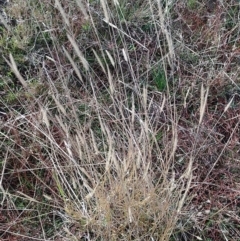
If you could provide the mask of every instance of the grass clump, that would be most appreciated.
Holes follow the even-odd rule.
[[[0,192],[1,212],[0,239],[39,240],[204,240],[238,239],[238,192],[239,126],[239,69],[237,65],[237,34],[235,25],[227,24],[219,15],[231,16],[231,22],[238,23],[234,2],[222,3],[214,2],[211,7],[207,1],[170,2],[138,1],[131,3],[124,1],[57,1],[19,0],[6,6],[7,13],[17,20],[17,25],[3,28],[0,42],[4,57],[1,63],[0,132]]]

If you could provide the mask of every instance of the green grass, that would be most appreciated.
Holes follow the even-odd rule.
[[[0,52],[3,57],[0,61],[0,161],[0,190],[1,216],[0,240],[117,240],[158,240],[162,241],[199,240],[239,240],[238,208],[237,204],[239,145],[239,90],[240,86],[237,48],[239,36],[238,29],[239,18],[238,14],[239,4],[233,1],[209,5],[208,1],[163,1],[159,4],[154,1],[80,1],[14,0],[4,9],[11,18],[16,19],[17,25],[0,26]]]
[[[198,2],[195,0],[188,0],[187,3],[188,8],[192,10],[196,9],[197,5]]]

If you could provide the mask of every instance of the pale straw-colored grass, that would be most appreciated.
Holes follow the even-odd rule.
[[[178,144],[176,106],[170,101],[172,97],[170,91],[154,93],[159,97],[156,101],[147,87],[140,85],[139,74],[136,70],[134,62],[127,47],[129,41],[148,51],[147,47],[129,34],[121,26],[111,22],[112,18],[109,13],[108,1],[100,0],[105,22],[109,28],[113,28],[116,35],[112,35],[112,40],[117,42],[118,34],[121,38],[122,49],[115,49],[115,52],[93,50],[96,60],[105,75],[103,80],[99,78],[89,64],[81,49],[81,45],[69,30],[67,36],[73,52],[63,48],[65,56],[80,82],[82,89],[88,90],[83,95],[79,90],[78,97],[73,98],[67,84],[68,80],[59,69],[56,86],[56,80],[51,79],[49,74],[47,78],[49,90],[44,99],[33,99],[39,107],[36,113],[29,118],[25,117],[21,125],[27,125],[28,131],[21,127],[18,132],[37,145],[44,154],[39,165],[51,171],[51,182],[55,188],[52,194],[43,192],[43,197],[50,202],[53,212],[59,212],[65,219],[63,235],[75,237],[78,241],[82,234],[90,240],[168,240],[181,214],[182,207],[185,203],[192,179],[193,157],[189,157],[189,163],[185,171],[180,177],[176,178],[174,168],[175,156]],[[174,60],[174,53],[171,36],[164,24],[167,20],[159,1],[158,5],[159,11],[160,27],[167,41],[169,51],[166,59],[169,63],[163,61],[164,70],[168,64],[172,65]],[[94,22],[94,18],[83,3],[78,0],[77,4],[86,19],[89,15],[96,37],[100,34]],[[55,3],[66,28],[71,28],[70,21],[60,1],[56,0]],[[18,79],[24,87],[28,87],[27,82],[20,74],[11,55],[9,64]],[[201,112],[199,124],[201,124],[206,104],[207,94],[202,87]],[[18,190],[19,195],[34,203],[40,202]],[[168,120],[162,121],[160,117],[165,110],[169,113]],[[152,107],[156,102],[158,111],[155,117]],[[85,107],[86,112],[80,113],[78,109],[80,105]],[[149,0],[149,13],[154,8]],[[161,139],[156,138],[159,132],[163,133]],[[128,64],[123,70],[122,61]],[[79,228],[81,235],[73,232]],[[43,235],[41,240],[45,240],[45,234],[43,230]],[[46,184],[51,189],[52,184]],[[72,224],[77,229],[71,229]],[[97,85],[99,81],[103,86]],[[121,70],[115,73],[115,69]],[[58,204],[58,210],[54,207]],[[102,43],[98,45],[103,48]],[[137,57],[138,52],[134,50]],[[52,62],[57,65],[57,61]],[[109,64],[106,59],[110,60]]]

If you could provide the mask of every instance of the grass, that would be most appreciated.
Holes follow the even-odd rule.
[[[0,29],[0,49],[2,57],[0,61],[0,200],[1,204],[0,219],[0,240],[9,240],[163,240],[176,241],[185,240],[240,240],[239,225],[239,103],[239,3],[235,1],[220,2],[198,1],[132,1],[79,1],[14,0],[4,7],[10,19]]]

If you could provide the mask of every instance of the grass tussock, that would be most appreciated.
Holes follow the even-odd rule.
[[[217,1],[136,1],[132,2],[115,0],[83,1],[13,0],[6,5],[0,5],[6,15],[0,27],[0,42],[2,58],[0,62],[0,151],[0,199],[1,203],[0,220],[0,239],[7,240],[168,240],[236,240],[240,239],[239,226],[239,95],[239,3],[232,1],[223,2]]]

